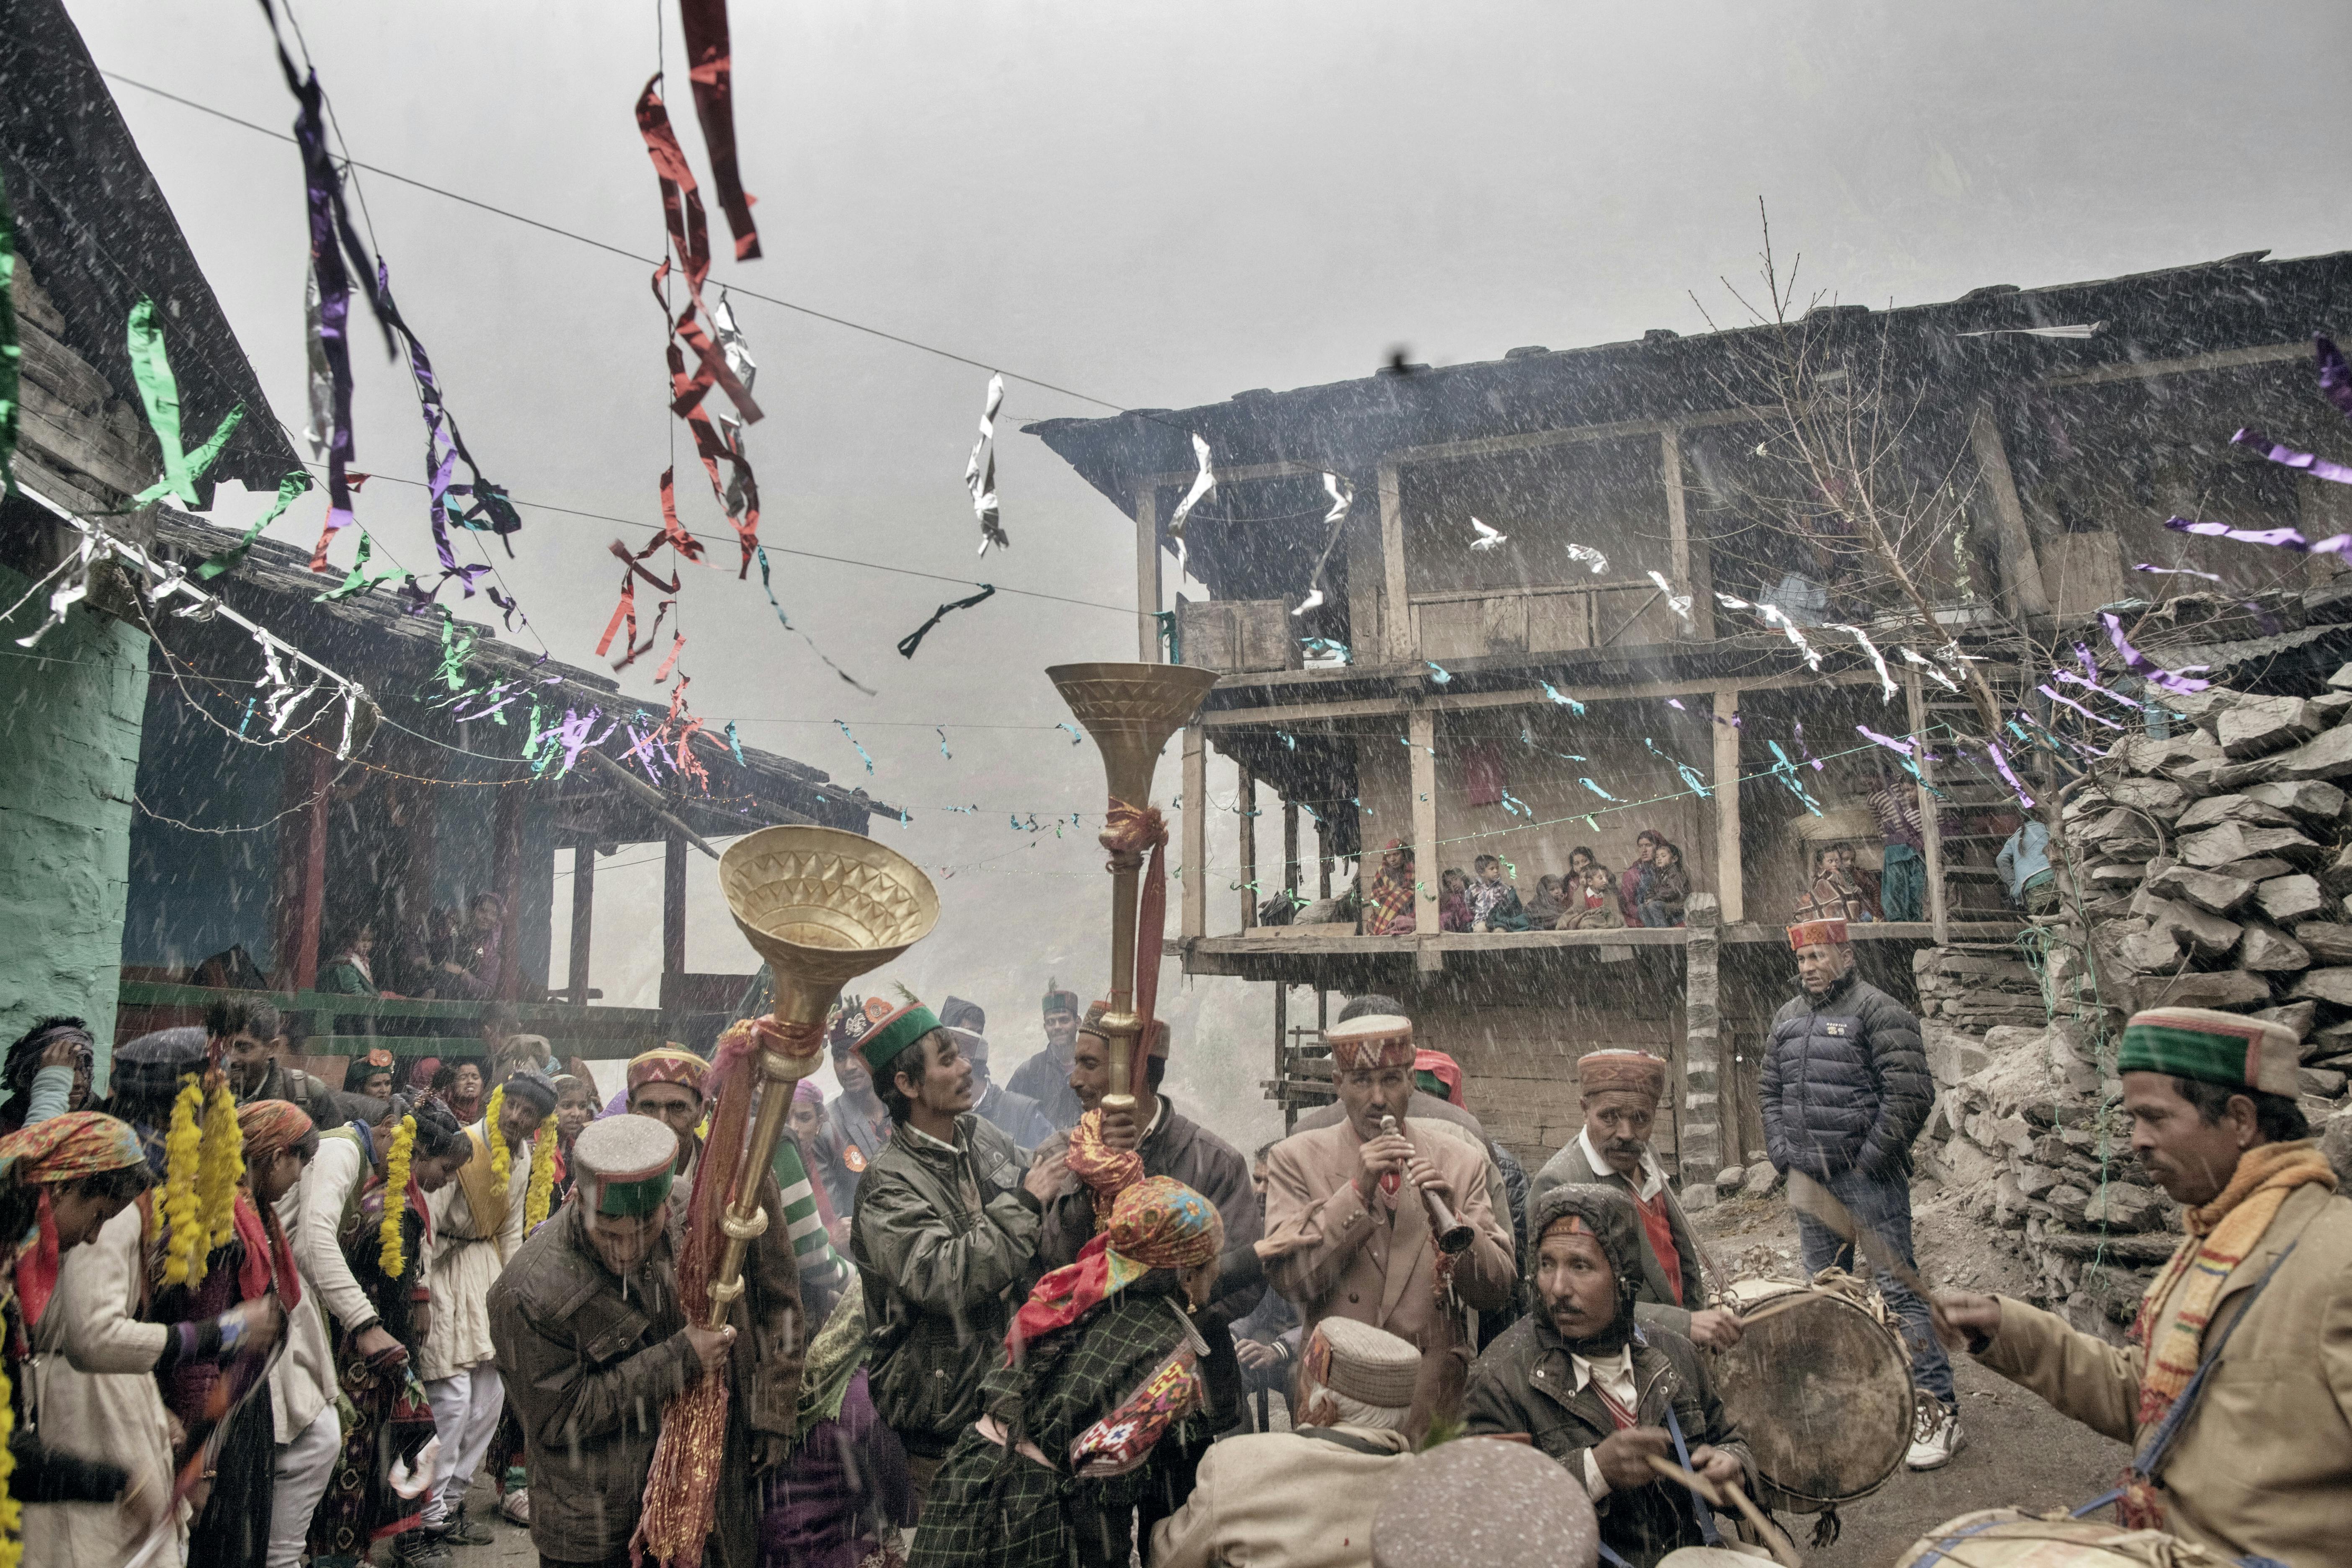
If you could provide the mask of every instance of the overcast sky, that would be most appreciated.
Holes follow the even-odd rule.
[[[1117,403],[1165,407],[1366,374],[1397,343],[1433,364],[1704,327],[1691,291],[1715,310],[1754,269],[1759,195],[1811,286],[1874,305],[2110,276],[2267,247],[2284,257],[2344,247],[2342,81],[2352,10],[2338,4],[761,4],[734,6],[738,135],[767,256],[715,276]],[[875,760],[874,793],[915,808],[912,826],[877,828],[949,878],[941,935],[900,967],[919,990],[980,996],[1006,1062],[1030,1048],[1032,1000],[1053,966],[1086,992],[1103,984],[1099,852],[1011,832],[1005,814],[1099,809],[1100,763],[1049,727],[1066,714],[1039,671],[1065,659],[1134,658],[1132,531],[1017,424],[1103,410],[1011,382],[999,472],[1011,552],[981,564],[961,474],[987,377],[983,372],[738,297],[768,417],[750,433],[772,542],[1064,595],[1106,609],[1003,597],[943,623],[910,665],[892,647],[955,588],[914,578],[778,556],[778,588],[798,624],[880,695],[842,687],[776,624],[756,583],[692,572],[683,605],[694,708],[761,745],[863,779],[843,719]],[[660,47],[681,60],[675,10],[644,4],[342,0],[297,13],[353,156],[652,256],[663,242],[656,188],[630,111]],[[365,174],[359,184],[404,310],[426,342],[476,456],[520,500],[650,520],[671,441],[659,321],[642,265]],[[294,149],[119,84],[117,99],[284,422],[302,425],[303,184]],[[100,66],[274,127],[294,115],[257,6],[237,1],[70,0]],[[557,658],[587,666],[615,592],[610,524],[529,510],[507,577]],[[658,858],[600,883],[598,981],[616,1001],[641,994],[657,967]],[[362,334],[356,427],[361,468],[420,478],[414,398]],[[431,559],[419,491],[371,486],[361,519],[408,566]],[[689,967],[750,967],[706,874],[698,876]],[[1247,1067],[1264,1063],[1264,989],[1191,1016],[1205,1033],[1249,1026]],[[733,554],[688,449],[680,510]],[[681,69],[671,104],[697,170],[709,168]],[[311,497],[276,531],[308,545],[324,503]],[[230,522],[259,509],[229,489],[215,514]]]

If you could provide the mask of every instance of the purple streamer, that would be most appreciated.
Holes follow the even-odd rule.
[[[2122,726],[2095,712],[2058,692],[2050,684],[2044,683],[2037,687],[2037,690],[2055,702],[2069,708],[2097,723],[2111,730],[2122,731]]]
[[[2059,671],[2054,678],[2061,682],[2083,687],[2134,710],[2142,712],[2155,710],[2151,706],[2101,685],[2097,681],[2079,677],[2066,671]]]
[[[1818,772],[1823,771],[1823,764],[1822,761],[1811,756],[1803,741],[1801,721],[1794,724],[1794,740],[1801,757]]]
[[[2117,616],[2109,612],[2102,616],[2108,629],[2111,640],[2127,668],[2162,689],[2182,693],[2189,693],[2206,689],[2212,684],[2209,681],[2193,679],[2186,671],[2210,668],[2205,665],[2186,666],[2181,673],[2168,670],[2157,664],[2128,644]]]
[[[2231,437],[2231,442],[2257,451],[2268,460],[2286,468],[2308,473],[2315,478],[2352,485],[2352,468],[2274,442],[2261,431],[2248,426]]]
[[[2026,792],[2008,763],[1998,743],[1988,741],[1987,745],[1988,752],[2000,774],[2008,783],[2023,808],[2030,809],[2034,805],[2034,801]]]
[[[2224,581],[2219,574],[2185,568],[2168,568],[2147,563],[2136,563],[2131,570],[2154,574],[2180,574],[2189,575],[2217,583]],[[2181,526],[2184,531],[2194,531],[2196,524],[2182,525],[2181,520],[2175,519],[2166,526]]]
[[[1915,759],[1916,754],[1910,742],[1897,740],[1877,732],[1864,725],[1856,724],[1857,731],[1872,742],[1895,752],[1903,759],[1904,767],[1924,784],[1924,777]]]
[[[2341,553],[2352,546],[2352,535],[2336,535],[2314,543],[2291,526],[2266,530],[2238,530],[2218,521],[2193,521],[2177,518],[2168,519],[2165,526],[2178,531],[2283,548],[2304,553]]]
[[[2352,372],[2334,342],[2324,334],[2315,336],[2315,349],[2318,370],[2318,384],[2321,394],[2348,417],[2352,417]]]

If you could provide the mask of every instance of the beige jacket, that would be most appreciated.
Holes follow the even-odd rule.
[[[282,1197],[276,1211],[296,1260],[302,1299],[288,1311],[288,1343],[268,1380],[276,1441],[281,1445],[293,1441],[334,1401],[338,1377],[319,1283],[307,1266],[298,1239],[302,1223],[303,1188],[309,1184],[306,1177]]]
[[[1300,1310],[1307,1328],[1330,1314],[1352,1318],[1419,1343],[1434,1319],[1434,1251],[1423,1204],[1403,1186],[1393,1204],[1365,1205],[1355,1185],[1361,1142],[1349,1121],[1292,1136],[1270,1152],[1265,1237],[1259,1247],[1268,1278]],[[1408,1119],[1404,1132],[1421,1157],[1438,1168],[1453,1187],[1454,1214],[1476,1232],[1473,1246],[1456,1262],[1453,1280],[1463,1302],[1480,1310],[1495,1310],[1507,1303],[1517,1277],[1508,1221],[1498,1217],[1490,1196],[1483,1152]]]
[[[425,1342],[421,1349],[419,1374],[427,1383],[447,1378],[494,1358],[487,1302],[489,1290],[521,1244],[531,1149],[528,1143],[511,1157],[507,1191],[507,1212],[497,1232],[485,1235],[473,1215],[461,1182],[454,1179],[426,1197],[435,1236],[423,1268],[431,1291],[431,1313]],[[470,1131],[498,1136],[478,1121]]]
[[[1148,1561],[1155,1568],[1370,1568],[1372,1521],[1381,1504],[1406,1484],[1415,1458],[1401,1434],[1346,1425],[1302,1431],[1232,1436],[1213,1444],[1200,1461],[1195,1486],[1182,1508],[1153,1527]]]
[[[2206,1335],[2207,1345],[2242,1311],[2243,1319],[2161,1468],[2171,1531],[2231,1556],[2259,1552],[2304,1568],[2342,1563],[2352,1517],[2352,1202],[2315,1183],[2291,1192],[2260,1245],[2230,1276]],[[2144,1437],[2136,1422],[2143,1351],[2119,1348],[2076,1331],[2051,1314],[2003,1297],[2001,1329],[1979,1360],[2092,1428],[2137,1447]],[[2244,1298],[2289,1242],[2295,1248],[2249,1310]]]

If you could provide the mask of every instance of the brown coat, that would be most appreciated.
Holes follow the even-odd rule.
[[[1365,1205],[1356,1188],[1361,1142],[1349,1120],[1333,1126],[1294,1135],[1270,1152],[1265,1240],[1261,1246],[1268,1279],[1299,1308],[1307,1329],[1327,1315],[1352,1318],[1417,1342],[1435,1321],[1434,1252],[1423,1205],[1407,1189],[1400,1191],[1391,1218]],[[1475,1231],[1474,1245],[1456,1262],[1453,1279],[1462,1301],[1483,1311],[1507,1306],[1517,1278],[1507,1221],[1498,1220],[1486,1181],[1486,1162],[1472,1144],[1421,1128],[1409,1119],[1403,1128],[1420,1157],[1435,1166],[1452,1184],[1455,1215]]]
[[[2161,1469],[2170,1531],[2231,1557],[2258,1552],[2305,1568],[2342,1561],[2345,1525],[2352,1513],[2352,1202],[2315,1183],[2292,1191],[2257,1248],[2230,1275],[2207,1331],[2206,1345],[2242,1312],[2244,1317]],[[2137,1447],[2146,1436],[2136,1422],[2143,1354],[2074,1331],[2053,1315],[2003,1297],[2000,1330],[1979,1360],[2092,1428]],[[2295,1248],[2250,1310],[2244,1298],[2291,1241]]]

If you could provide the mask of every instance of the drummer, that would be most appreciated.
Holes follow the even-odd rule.
[[[1696,1308],[1704,1298],[1700,1250],[1686,1216],[1647,1142],[1666,1082],[1666,1062],[1639,1050],[1612,1049],[1586,1053],[1577,1063],[1584,1124],[1580,1131],[1540,1169],[1532,1184],[1531,1198],[1563,1184],[1599,1184],[1625,1192],[1642,1221],[1643,1265],[1634,1316],[1639,1322],[1661,1324],[1708,1349],[1728,1349],[1740,1339],[1739,1321],[1731,1311]]]
[[[1688,1468],[1717,1483],[1730,1481],[1754,1490],[1755,1463],[1689,1341],[1659,1327],[1636,1332],[1634,1305],[1643,1271],[1642,1223],[1625,1194],[1596,1184],[1553,1187],[1532,1203],[1528,1271],[1538,1298],[1537,1310],[1499,1337],[1471,1368],[1463,1410],[1468,1435],[1528,1435],[1536,1447],[1565,1467],[1600,1508],[1601,1542],[1634,1568],[1650,1568],[1675,1548],[1717,1543],[1712,1513],[1680,1484],[1664,1481],[1650,1461],[1679,1462],[1677,1447],[1688,1450]]]
[[[2008,1297],[1942,1292],[1935,1304],[1937,1331],[1990,1367],[2102,1434],[2139,1446],[2116,1508],[2124,1528],[2164,1530],[2233,1560],[2308,1564],[2342,1562],[2352,1497],[2352,1213],[2297,1104],[2300,1039],[2279,1023],[2199,1009],[2164,1007],[2133,1016],[2122,1037],[2117,1063],[2134,1154],[2183,1212],[2187,1236],[2146,1293],[2126,1348],[2076,1331],[2053,1315]]]

